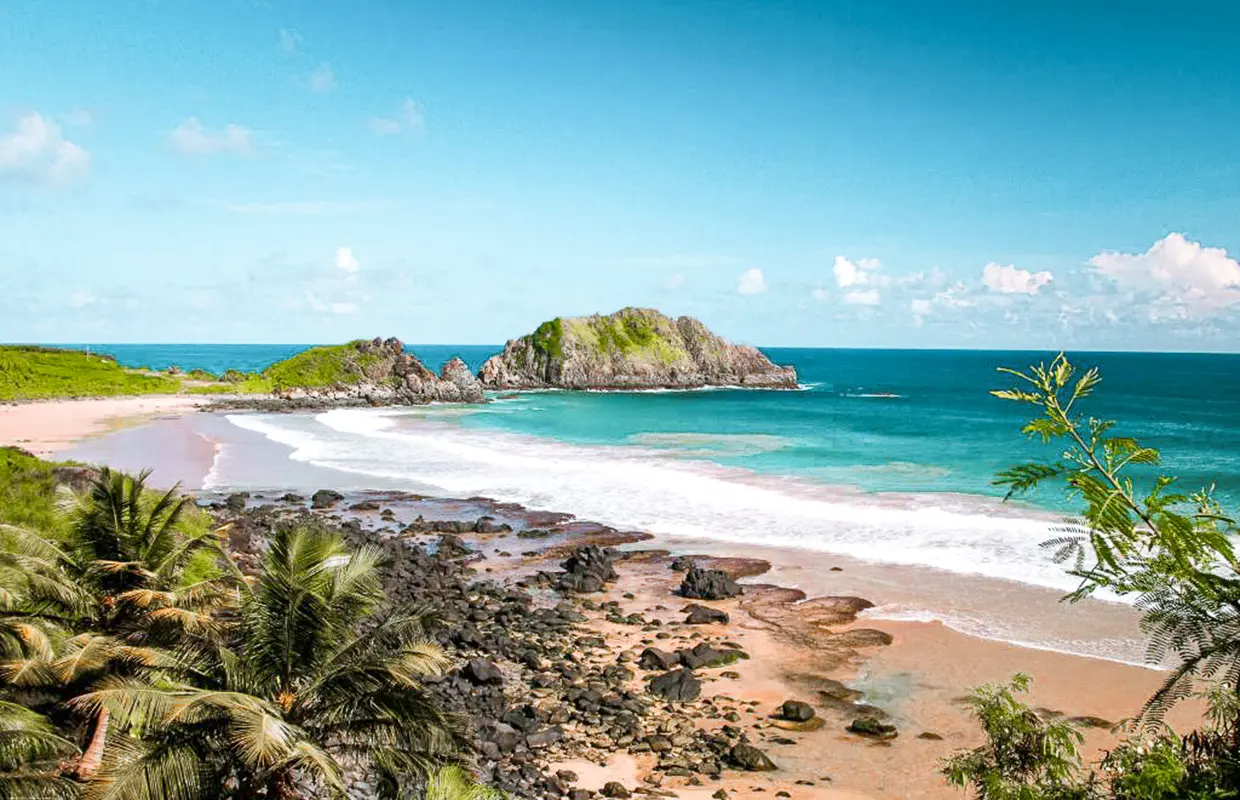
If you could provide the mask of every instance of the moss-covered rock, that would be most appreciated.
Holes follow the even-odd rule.
[[[611,315],[553,319],[540,325],[532,334],[508,342],[503,352],[487,361],[478,376],[487,388],[506,389],[539,388],[600,389],[692,388],[707,386],[742,386],[772,388],[793,388],[798,384],[794,368],[775,365],[754,347],[731,344],[710,332],[700,321],[689,317],[673,319],[652,309],[626,308]]]

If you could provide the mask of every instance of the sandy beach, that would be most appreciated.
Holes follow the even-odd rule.
[[[155,395],[117,398],[97,398],[0,405],[0,445],[15,445],[41,456],[50,456],[88,438],[140,424],[160,416],[188,413],[201,406],[202,399],[182,396]]]
[[[606,638],[606,651],[592,656],[598,665],[634,662],[645,647],[691,647],[702,642],[739,647],[750,657],[724,670],[703,670],[703,696],[680,710],[704,729],[716,729],[727,714],[738,716],[754,744],[769,754],[779,768],[769,773],[728,772],[704,785],[662,772],[654,754],[618,752],[603,757],[583,743],[579,749],[592,757],[569,757],[552,766],[576,772],[581,787],[598,791],[607,780],[656,787],[684,798],[708,798],[722,787],[733,797],[788,792],[790,796],[844,800],[959,797],[935,772],[942,757],[979,743],[979,734],[960,699],[970,687],[1024,672],[1033,676],[1032,706],[1084,721],[1089,758],[1116,742],[1110,726],[1134,714],[1162,677],[1156,669],[1016,645],[955,630],[942,622],[884,619],[883,610],[950,598],[962,609],[988,608],[1039,620],[1047,629],[1070,626],[1084,637],[1133,636],[1137,617],[1131,609],[1117,604],[1063,605],[1056,591],[930,569],[870,564],[822,553],[623,534],[597,541],[620,546],[619,580],[582,608],[588,629]],[[229,428],[215,415],[182,416],[196,405],[182,398],[135,398],[131,400],[48,403],[0,408],[3,442],[129,469],[155,465],[158,478],[196,488],[204,484],[220,446],[211,431]],[[572,547],[591,540],[587,527],[565,529],[564,537],[535,544],[511,534],[462,536],[487,559],[479,564],[485,576],[510,583],[541,569],[553,569]],[[747,588],[743,596],[710,604],[731,617],[725,626],[684,625],[684,600],[674,595],[682,575],[668,568],[673,556],[691,553],[701,565],[718,567],[740,578]],[[336,486],[332,471],[304,472],[253,456],[254,467],[273,487]],[[894,741],[874,742],[846,732],[858,701],[876,707],[901,732]],[[417,514],[467,518],[480,512],[478,501],[403,501],[391,504],[405,523]],[[818,730],[790,731],[771,716],[789,699],[812,703],[823,721]],[[599,608],[610,601],[625,614],[640,614],[663,628],[657,639],[647,629],[615,624]],[[859,598],[875,607],[859,615],[836,613],[840,598]],[[390,520],[361,514],[362,524],[384,537]],[[1184,707],[1170,721],[1184,728],[1195,723],[1193,708]],[[589,742],[590,731],[568,728],[568,742]],[[831,695],[841,684],[851,692],[845,702]],[[630,684],[640,692],[646,677],[639,674]]]

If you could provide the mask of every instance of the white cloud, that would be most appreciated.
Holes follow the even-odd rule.
[[[222,152],[231,152],[241,155],[250,155],[254,152],[253,132],[246,127],[234,124],[227,124],[222,130],[215,132],[205,130],[200,120],[196,116],[185,120],[172,131],[168,138],[169,147],[175,152],[182,155],[207,155]]]
[[[682,286],[685,280],[683,274],[675,274],[668,279],[665,285],[668,290],[674,290]]]
[[[879,304],[881,299],[878,291],[873,289],[868,290],[855,290],[845,293],[844,298],[845,303],[851,305],[874,306]]]
[[[85,176],[89,171],[91,159],[90,154],[80,146],[63,138],[60,127],[37,112],[33,112],[20,118],[14,132],[0,137],[0,177],[9,177],[43,185],[60,185]]]
[[[420,107],[411,98],[407,98],[401,103],[400,113],[395,117],[371,117],[370,126],[373,131],[380,135],[395,135],[409,131],[421,130],[424,126],[424,116]]]
[[[358,307],[355,303],[349,302],[334,302],[330,304],[330,309],[331,313],[341,315],[357,313]]]
[[[1189,241],[1183,234],[1174,232],[1154,243],[1146,253],[1130,254],[1106,251],[1091,258],[1089,263],[1101,274],[1113,280],[1118,287],[1132,290],[1161,292],[1159,318],[1180,318],[1186,309],[1215,310],[1240,302],[1240,264],[1222,248],[1205,247],[1197,242]]]
[[[921,316],[929,314],[932,309],[932,305],[931,301],[923,299],[913,299],[910,304],[910,309],[914,315]]]
[[[311,90],[317,93],[328,93],[332,91],[336,88],[336,83],[334,71],[330,64],[325,62],[320,64],[311,74],[309,79]]]
[[[861,258],[855,262],[841,255],[836,255],[833,267],[833,272],[838,286],[844,288],[872,283],[883,285],[887,283],[885,278],[881,280],[875,273],[883,267],[880,259],[870,258]]]
[[[73,308],[82,308],[94,304],[98,299],[89,291],[80,290],[74,292],[69,296],[68,301],[69,306]]]
[[[977,303],[967,297],[968,291],[967,287],[961,282],[956,283],[935,294],[932,302],[936,305],[944,306],[950,308],[962,308],[975,307]]]
[[[820,302],[829,299],[830,293],[827,289],[820,287],[816,287],[811,290],[811,295],[813,299]]]
[[[351,273],[358,271],[360,267],[360,264],[353,252],[351,247],[340,247],[336,250],[334,262],[337,268]]]
[[[984,286],[993,291],[1005,294],[1022,294],[1033,295],[1038,293],[1039,289],[1053,281],[1052,273],[1045,271],[1034,273],[1017,268],[1013,265],[1001,265],[992,261],[984,266],[982,281]]]
[[[298,50],[303,41],[301,35],[294,29],[289,29],[281,28],[279,31],[279,41],[281,50],[287,55],[292,55]]]
[[[755,268],[750,268],[744,272],[738,277],[737,290],[740,294],[749,295],[763,293],[769,288],[761,269]]]

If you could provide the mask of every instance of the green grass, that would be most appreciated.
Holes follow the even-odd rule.
[[[363,340],[356,340],[343,345],[315,347],[272,365],[263,374],[275,390],[294,388],[326,388],[358,382],[368,377],[377,377],[369,374],[373,368],[381,364],[385,358],[382,354],[362,352],[361,347],[369,343]]]
[[[270,394],[274,387],[272,380],[261,375],[248,375],[242,380],[236,382],[216,383],[208,385],[188,387],[185,391],[189,394],[210,395],[249,395]]]
[[[692,361],[688,351],[673,343],[679,335],[674,322],[653,310],[632,308],[626,308],[612,315],[550,320],[540,325],[531,338],[536,349],[554,359],[563,358],[565,342],[571,342],[579,348],[605,356],[618,353],[628,359],[654,361],[667,365],[682,361]]]
[[[64,519],[56,509],[57,493],[54,471],[58,465],[27,454],[15,447],[0,447],[0,523],[50,533],[63,532]]]
[[[0,346],[0,401],[8,401],[53,398],[112,396],[174,393],[180,390],[180,381],[170,377],[146,374],[122,368],[111,358],[78,351],[22,346]]]

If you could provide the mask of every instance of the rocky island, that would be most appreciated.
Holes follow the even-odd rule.
[[[486,388],[506,390],[552,388],[609,390],[658,389],[685,389],[715,386],[790,389],[798,387],[795,368],[776,365],[753,346],[731,344],[707,329],[699,320],[685,316],[673,319],[653,309],[625,308],[611,315],[553,319],[540,325],[533,333],[508,342],[502,353],[489,359],[480,370],[478,378]]]
[[[438,376],[408,351],[400,340],[376,338],[372,340],[356,340],[343,345],[315,347],[270,366],[263,376],[271,382],[272,396],[279,402],[294,407],[345,406],[418,405],[435,402],[484,403],[482,386],[461,359],[455,357],[446,363]]]

